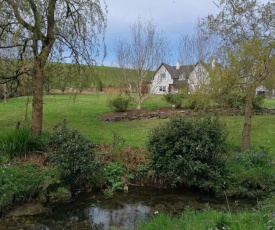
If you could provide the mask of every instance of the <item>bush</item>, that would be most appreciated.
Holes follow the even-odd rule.
[[[94,148],[97,146],[94,142],[87,138],[76,130],[69,130],[65,124],[56,129],[49,137],[49,145],[53,150],[50,156],[52,162],[59,167],[62,177],[62,178],[65,183],[74,187],[86,189],[90,186],[95,185],[100,174],[99,165],[95,158]]]
[[[110,99],[108,102],[108,106],[112,109],[117,112],[123,112],[127,110],[128,109],[129,101],[131,101],[127,98],[125,98],[120,95],[114,98],[115,99]]]
[[[233,92],[229,94],[224,96],[224,97],[218,99],[227,107],[232,108],[237,108],[241,109],[245,108],[246,99],[246,95],[244,93],[240,92]],[[264,98],[261,96],[255,96],[253,100],[253,107],[254,109],[258,109],[262,107],[264,102]]]
[[[5,137],[2,141],[1,145],[2,151],[0,151],[7,155],[11,158],[19,156],[20,157],[26,156],[29,152],[33,151],[37,151],[41,150],[42,146],[42,142],[40,138],[32,136],[30,128],[26,127],[24,127],[16,129]]]
[[[226,173],[225,160],[223,156],[223,152],[225,148],[225,142],[227,134],[225,130],[224,124],[221,123],[218,118],[213,118],[207,117],[203,118],[197,117],[175,117],[167,123],[153,130],[149,137],[148,148],[152,158],[151,163],[151,169],[155,171],[155,175],[164,182],[174,186],[184,185],[185,186],[194,186],[206,190],[211,190],[218,191],[224,186]]]
[[[177,93],[179,94],[168,94],[164,95],[164,97],[165,101],[166,101],[176,108],[181,108],[183,101],[184,97],[182,93]]]
[[[256,96],[253,100],[253,108],[255,109],[259,109],[263,107],[264,101],[264,97],[262,96],[258,96],[260,95]]]

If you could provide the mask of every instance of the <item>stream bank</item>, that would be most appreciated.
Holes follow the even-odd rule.
[[[151,217],[160,213],[166,212],[176,216],[181,214],[187,208],[192,208],[198,210],[212,209],[222,211],[228,211],[228,207],[233,212],[241,211],[255,207],[257,201],[252,199],[236,199],[228,198],[228,205],[225,197],[218,198],[206,193],[202,193],[191,190],[181,190],[162,189],[139,187],[129,187],[129,193],[117,193],[111,198],[107,198],[101,193],[94,193],[82,194],[68,202],[57,204],[53,204],[48,207],[51,211],[46,214],[31,216],[20,216],[6,217],[0,220],[0,229],[19,230],[17,229],[28,230],[50,230],[73,229],[77,230],[86,229],[98,229],[107,230],[113,227],[122,228],[129,230],[134,229],[136,225],[139,221],[146,221]]]

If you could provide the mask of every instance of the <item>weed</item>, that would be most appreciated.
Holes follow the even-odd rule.
[[[123,164],[116,162],[109,162],[104,168],[104,177],[106,178],[107,184],[107,189],[104,190],[104,193],[108,196],[112,196],[115,191],[120,190],[128,191],[127,182],[130,177],[130,176],[127,169]]]

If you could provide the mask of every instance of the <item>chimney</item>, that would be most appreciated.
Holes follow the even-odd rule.
[[[176,64],[176,68],[177,70],[180,69],[180,65],[179,60]]]
[[[211,67],[214,68],[215,68],[216,63],[216,59],[214,58],[213,58],[211,63]]]

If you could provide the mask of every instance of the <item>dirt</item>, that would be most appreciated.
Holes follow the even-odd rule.
[[[179,109],[167,107],[164,107],[157,110],[150,110],[144,109],[136,110],[138,109],[128,110],[124,112],[110,112],[102,114],[101,119],[103,121],[109,120],[109,119],[114,117],[118,117],[124,114],[125,115],[126,113],[128,117],[133,117],[142,114],[149,114],[155,112],[160,112],[163,114],[171,114],[172,112],[181,111],[185,111],[189,109],[182,109],[184,108]]]

